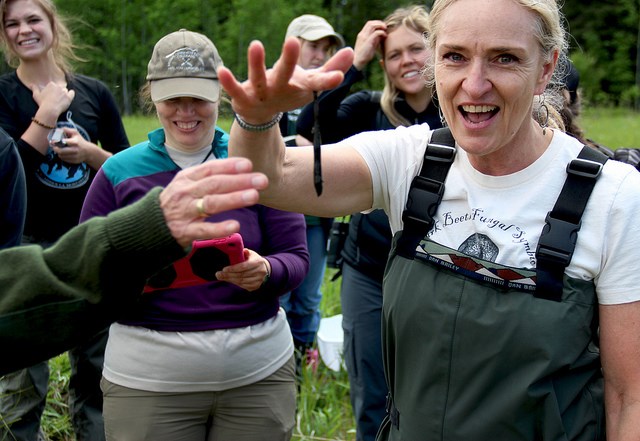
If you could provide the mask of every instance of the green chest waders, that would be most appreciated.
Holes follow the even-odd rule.
[[[597,341],[597,297],[592,283],[563,276],[564,268],[570,261],[583,208],[579,209],[577,222],[557,207],[573,203],[564,188],[541,236],[537,270],[514,269],[468,256],[425,239],[426,232],[411,231],[412,217],[420,206],[432,217],[444,191],[436,183],[446,177],[447,166],[444,175],[420,184],[431,196],[410,194],[405,219],[405,230],[396,234],[385,274],[383,304],[383,360],[389,389],[388,412],[378,435],[378,441],[391,440],[418,441],[604,440],[603,384]],[[595,181],[602,165],[592,174],[594,162],[578,159],[568,174]],[[526,278],[537,282],[537,286],[517,283]],[[414,252],[418,243],[425,253]],[[565,187],[575,187],[575,183],[566,183]]]

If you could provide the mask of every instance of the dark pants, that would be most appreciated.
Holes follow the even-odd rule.
[[[75,433],[78,441],[101,441],[105,440],[102,413],[102,393],[100,389],[100,383],[105,347],[108,335],[108,329],[105,330],[83,345],[73,349],[69,354],[71,369],[69,406]],[[42,362],[29,368],[6,375],[0,379],[0,440],[37,441],[40,430],[40,420],[45,408],[49,376],[48,362]]]
[[[350,384],[350,399],[356,423],[356,441],[374,441],[379,427],[384,417],[387,389],[383,368],[381,338],[382,286],[379,282],[367,276],[346,263],[342,267],[341,303],[343,318],[342,324],[344,333],[344,357]]]
[[[326,267],[327,255],[326,247],[328,235],[328,229],[323,225],[308,225],[306,230],[307,244],[310,257],[309,271],[301,285],[292,291],[280,297],[280,304],[287,314],[287,318],[295,342],[301,346],[311,346],[315,341],[321,318],[320,305],[322,298],[322,287]]]

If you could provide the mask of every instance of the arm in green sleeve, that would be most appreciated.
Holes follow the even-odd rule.
[[[69,231],[51,248],[44,250],[36,245],[22,246],[0,251],[0,346],[7,355],[0,362],[0,375],[22,368],[57,355],[87,339],[119,318],[138,299],[147,277],[186,254],[183,249],[175,240],[167,227],[158,200],[160,187],[152,191],[137,203],[112,213],[106,217],[93,218]]]

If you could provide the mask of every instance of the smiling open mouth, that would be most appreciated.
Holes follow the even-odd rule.
[[[34,44],[38,42],[38,39],[31,39],[27,40],[24,40],[19,43],[19,46],[28,45]]]
[[[497,106],[477,105],[466,105],[464,106],[460,106],[459,109],[465,119],[466,120],[473,123],[480,123],[491,119],[494,115],[498,113],[499,109]]]
[[[198,124],[198,122],[183,122],[177,121],[176,124],[178,127],[179,128],[185,130],[189,130],[195,128]]]
[[[420,73],[419,71],[411,71],[402,75],[402,78],[412,78],[417,76],[421,74]]]

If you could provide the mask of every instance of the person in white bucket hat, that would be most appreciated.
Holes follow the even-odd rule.
[[[321,67],[331,53],[345,45],[344,37],[338,34],[327,20],[317,15],[306,14],[293,19],[288,26],[285,38],[296,37],[303,40],[298,64],[305,69]]]

